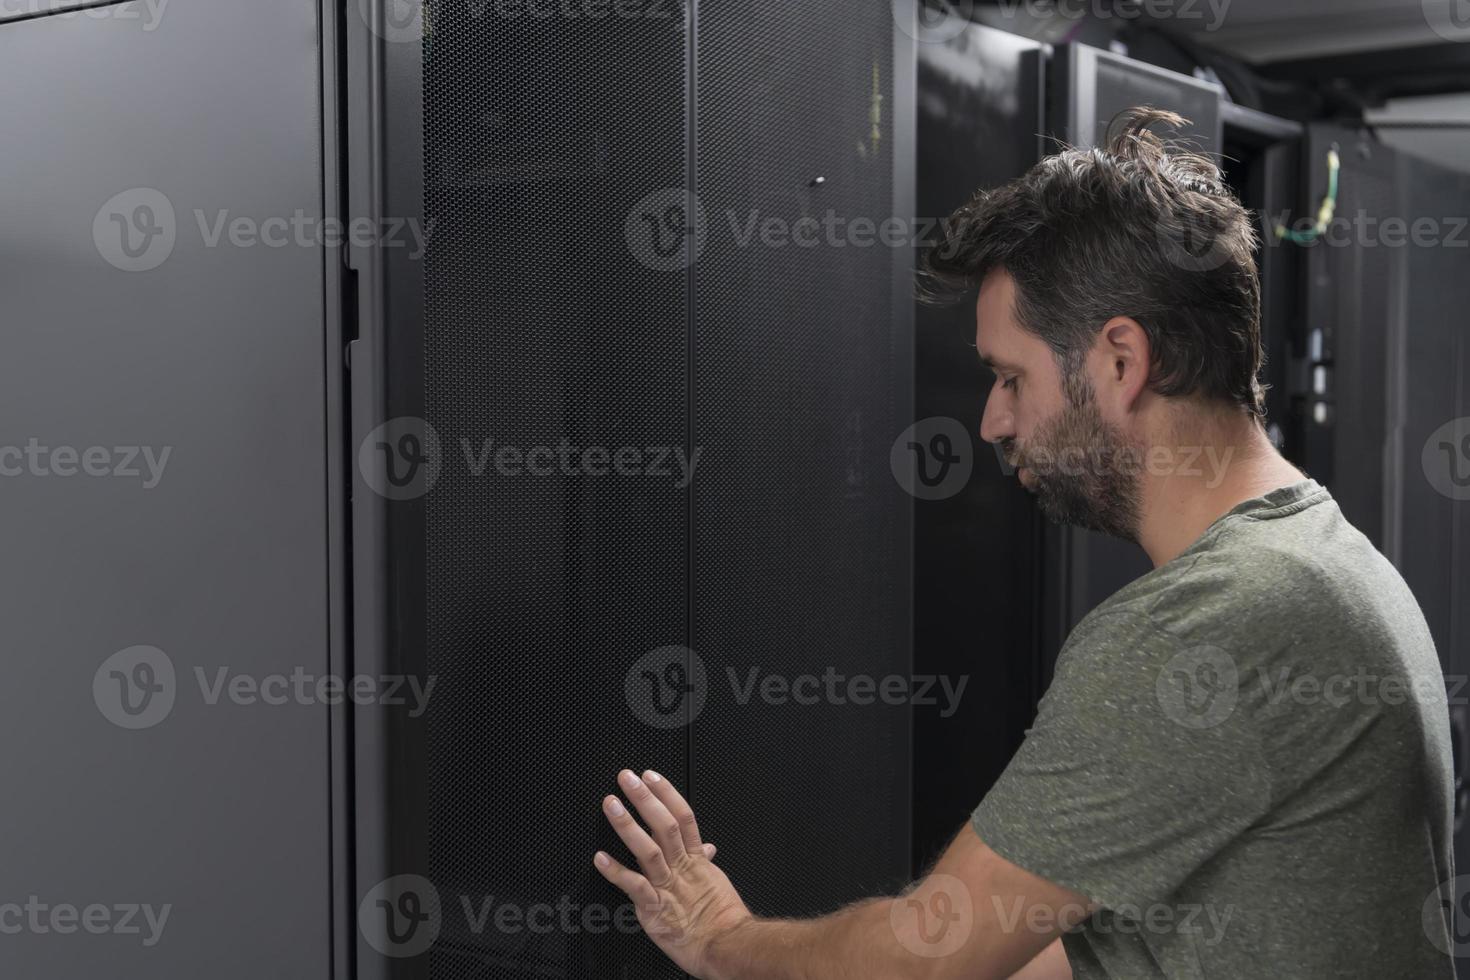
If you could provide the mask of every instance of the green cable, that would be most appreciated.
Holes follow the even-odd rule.
[[[1315,225],[1311,228],[1301,231],[1291,230],[1278,223],[1275,230],[1278,238],[1301,244],[1310,243],[1324,233],[1333,216],[1337,199],[1340,159],[1335,144],[1327,153],[1328,175],[1328,189],[1319,208]]]

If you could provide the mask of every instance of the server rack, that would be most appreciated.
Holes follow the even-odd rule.
[[[755,675],[909,675],[911,502],[891,470],[891,445],[912,419],[910,245],[779,244],[741,239],[748,218],[905,220],[913,215],[913,38],[884,6],[857,15],[826,6],[658,4],[630,20],[485,22],[466,8],[428,7],[405,22],[346,18],[345,127],[353,144],[345,192],[354,212],[385,220],[420,216],[436,233],[421,261],[384,248],[348,255],[360,333],[348,342],[353,414],[348,450],[388,446],[352,478],[354,653],[387,672],[438,678],[442,694],[420,718],[359,710],[354,725],[352,897],[359,898],[356,977],[675,976],[677,972],[641,934],[486,930],[460,912],[463,901],[617,909],[626,902],[590,866],[593,849],[621,850],[597,808],[619,766],[658,768],[684,789],[751,907],[773,914],[815,914],[909,879],[910,721],[904,705],[741,701],[738,689]],[[664,447],[703,461],[688,485],[558,473],[537,481],[475,474],[465,447]],[[389,491],[394,446],[425,449],[422,490]],[[504,792],[520,773],[539,774],[529,796]]]

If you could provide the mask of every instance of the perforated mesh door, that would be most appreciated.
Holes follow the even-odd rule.
[[[689,21],[674,3],[645,3],[646,17],[493,17],[494,5],[441,5],[425,48],[425,215],[434,222],[426,265],[426,413],[445,451],[441,477],[426,499],[427,663],[439,680],[428,716],[426,827],[429,870],[445,912],[429,970],[433,978],[653,978],[679,975],[642,935],[558,924],[545,930],[497,928],[497,907],[622,905],[589,864],[596,847],[623,854],[597,810],[618,766],[655,767],[686,788],[731,875],[757,910],[810,913],[897,883],[906,869],[909,747],[904,707],[738,704],[726,668],[821,674],[826,667],[878,677],[907,671],[906,504],[888,471],[888,448],[906,421],[905,383],[890,358],[908,339],[893,318],[892,250],[881,245],[785,250],[740,244],[734,233],[753,207],[789,219],[812,209],[880,220],[891,212],[891,101],[874,122],[875,95],[891,99],[892,20],[885,4],[860,14],[840,4],[723,4],[698,16],[699,51],[690,50]],[[502,475],[496,450],[561,446],[580,449],[699,452],[691,486],[665,455],[659,475],[565,473]],[[663,645],[687,645],[706,668],[705,702],[684,701],[689,723],[668,729],[644,722],[656,691],[624,687],[630,666]],[[682,196],[693,191],[708,221],[693,267],[638,238],[646,220],[663,236],[688,220]],[[820,196],[804,197],[815,175],[828,178]],[[698,133],[697,177],[689,168],[692,133]]]
[[[639,18],[496,17],[496,5],[442,4],[425,55],[426,214],[434,222],[426,266],[426,406],[446,454],[439,483],[427,497],[427,659],[439,682],[428,717],[428,853],[445,915],[430,970],[434,978],[553,976],[583,978],[679,976],[644,937],[608,930],[605,917],[582,929],[581,909],[622,903],[590,866],[593,850],[614,847],[598,806],[619,766],[654,766],[683,781],[683,733],[641,724],[624,701],[624,673],[649,647],[686,642],[687,494],[668,479],[595,474],[608,463],[581,464],[583,450],[679,446],[685,442],[687,292],[683,273],[654,271],[638,261],[625,242],[623,221],[643,194],[686,183],[685,101],[686,29],[676,5],[660,4],[667,16]],[[569,906],[575,928],[496,925],[494,911]],[[458,902],[468,895],[477,917],[489,898],[492,914],[479,930]],[[563,441],[577,452],[564,467],[559,452]]]
[[[889,468],[889,447],[908,421],[907,332],[892,316],[894,251],[870,227],[892,216],[893,21],[887,4],[703,4],[698,21],[697,194],[711,218],[709,240],[695,269],[694,435],[703,455],[695,489],[693,645],[710,671],[711,696],[693,727],[694,795],[722,849],[721,862],[753,908],[774,914],[814,914],[896,883],[907,871],[910,727],[904,706],[852,703],[845,694],[847,679],[909,673],[908,510]],[[813,703],[759,693],[766,678],[825,677],[829,669],[844,679],[822,687]]]

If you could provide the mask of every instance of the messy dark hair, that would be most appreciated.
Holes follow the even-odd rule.
[[[1123,111],[1111,121],[1102,148],[1068,148],[1042,159],[1024,175],[996,189],[979,191],[945,222],[937,244],[925,254],[919,278],[921,300],[952,303],[1000,268],[1015,280],[1017,321],[1052,348],[1069,390],[1102,326],[1114,316],[1130,316],[1144,328],[1151,346],[1150,390],[1162,395],[1193,395],[1238,406],[1258,421],[1264,417],[1264,391],[1258,379],[1263,359],[1260,331],[1260,289],[1253,253],[1258,241],[1248,213],[1224,183],[1219,167],[1209,158],[1157,137],[1148,127],[1160,122],[1177,129],[1188,122],[1174,112],[1143,106]]]

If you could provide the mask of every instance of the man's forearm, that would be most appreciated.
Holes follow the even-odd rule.
[[[880,977],[890,980],[922,976],[926,961],[903,948],[890,925],[891,899],[868,899],[821,918],[808,920],[753,919],[716,938],[710,946],[710,957],[715,969],[711,980],[852,980],[856,977]]]
[[[704,980],[951,980],[1005,980],[1027,965],[1056,935],[1080,922],[1098,908],[1086,896],[1011,864],[986,846],[968,821],[930,872],[895,898],[868,899],[814,920],[764,920],[753,917],[727,877],[710,859],[686,800],[662,777],[650,771],[642,781],[630,770],[623,770],[618,781],[657,836],[651,837],[614,795],[603,798],[603,809],[615,831],[640,862],[641,874],[599,851],[593,857],[603,876],[632,898],[642,928],[679,967]],[[1045,913],[1040,924],[1019,917],[1029,909]],[[1075,909],[1081,916],[1068,921],[1067,909]],[[1000,915],[1004,908],[1013,908],[1016,918]]]

